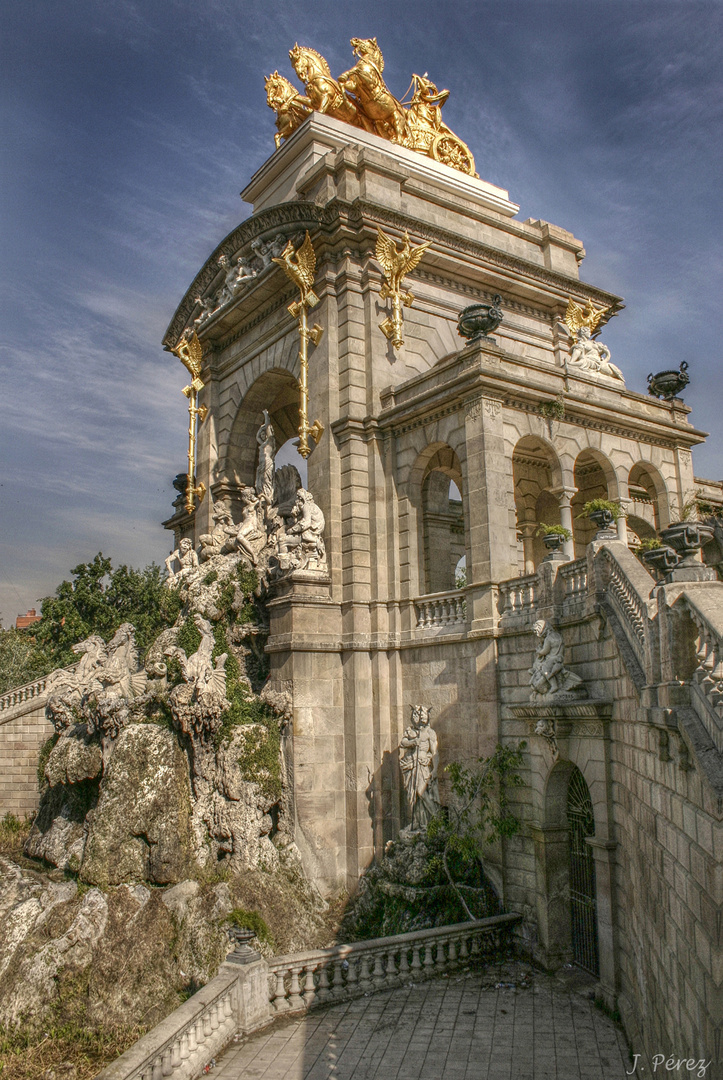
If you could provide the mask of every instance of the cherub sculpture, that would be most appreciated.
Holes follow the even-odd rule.
[[[565,323],[572,338],[572,345],[569,366],[585,371],[608,376],[624,382],[624,378],[620,369],[611,362],[611,353],[607,346],[592,339],[592,335],[595,331],[603,315],[609,310],[605,308],[596,308],[589,300],[587,304],[587,313],[570,297],[565,317]]]

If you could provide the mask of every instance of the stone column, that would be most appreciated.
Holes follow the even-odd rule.
[[[573,520],[572,515],[571,502],[577,492],[577,487],[555,489],[551,493],[557,497],[560,511],[560,524],[571,533],[570,539],[563,542],[562,551],[566,559],[574,561]]]
[[[527,522],[519,523],[518,530],[522,538],[524,558],[524,566],[525,574],[533,574],[536,570],[534,559],[534,533],[536,526],[536,522]]]
[[[467,403],[465,423],[466,457],[463,491],[469,540],[468,601],[472,607],[472,629],[492,629],[496,619],[496,604],[491,585],[517,575],[517,556],[514,526],[514,486],[511,457],[506,456],[503,427],[503,402],[496,398],[481,396]]]
[[[555,968],[568,961],[571,954],[571,934],[569,892],[569,830],[567,826],[550,826],[533,824],[529,826],[535,847],[536,888],[539,958],[546,967]]]
[[[621,510],[620,515],[616,522],[616,527],[619,541],[627,546],[628,542],[627,525],[627,513],[630,503],[630,499],[620,498],[619,502]]]

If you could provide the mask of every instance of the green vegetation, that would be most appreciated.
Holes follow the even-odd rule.
[[[541,416],[549,420],[562,420],[565,415],[564,397],[561,393],[555,399],[544,401],[540,404],[538,410]]]
[[[273,937],[265,921],[258,912],[238,907],[233,909],[229,914],[226,920],[230,925],[253,931],[259,941],[266,944],[273,950],[275,946]]]
[[[603,498],[596,498],[586,502],[583,506],[581,513],[577,515],[580,518],[589,517],[594,511],[604,510],[610,512],[615,522],[621,515],[622,511],[619,503]]]
[[[564,540],[570,540],[572,537],[570,530],[563,526],[558,524],[548,524],[540,521],[536,531],[536,535],[540,536],[557,535],[561,536]]]
[[[45,779],[45,767],[49,757],[60,736],[56,731],[43,745],[39,754],[37,769],[37,777],[39,789],[42,791],[47,783]]]
[[[344,919],[345,939],[360,940],[481,918],[499,913],[499,902],[486,876],[481,859],[485,850],[503,838],[514,836],[522,827],[509,798],[509,790],[524,783],[518,772],[523,762],[523,743],[515,749],[499,745],[490,758],[480,758],[471,768],[455,763],[446,768],[451,779],[452,799],[430,822],[425,833],[410,834],[393,843],[381,863],[373,865],[362,879],[360,892]]]
[[[32,819],[21,819],[10,813],[6,813],[0,821],[0,855],[15,859],[21,854],[25,842],[29,834],[32,823]]]
[[[90,562],[80,564],[72,569],[73,581],[62,581],[53,596],[42,600],[42,619],[25,630],[0,630],[0,693],[29,682],[55,669],[75,663],[78,658],[72,651],[72,645],[95,633],[108,640],[123,622],[132,622],[136,632],[136,643],[143,652],[164,628],[173,625],[181,609],[181,602],[176,592],[164,586],[161,568],[153,564],[140,571],[122,565],[114,570],[110,561],[100,553]]]

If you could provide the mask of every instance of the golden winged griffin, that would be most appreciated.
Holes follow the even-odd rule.
[[[294,70],[305,88],[301,93],[277,70],[265,78],[268,105],[277,113],[275,143],[277,148],[314,112],[320,112],[393,142],[467,174],[477,177],[473,156],[469,148],[441,119],[441,109],[449,95],[449,90],[441,90],[425,75],[413,74],[409,89],[413,94],[408,101],[398,99],[390,92],[383,77],[384,59],[376,39],[352,38],[350,42],[357,63],[334,80],[327,62],[316,50],[295,44],[288,54]]]

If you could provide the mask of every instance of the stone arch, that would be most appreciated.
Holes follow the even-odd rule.
[[[610,460],[602,451],[589,447],[580,451],[575,460],[574,471],[574,483],[577,490],[572,502],[574,545],[576,558],[583,557],[587,546],[595,536],[596,525],[586,517],[580,517],[583,505],[592,499],[601,498],[616,500],[620,497],[620,486],[616,472]]]
[[[278,447],[298,433],[299,417],[297,380],[292,373],[283,369],[276,368],[263,372],[250,386],[238,407],[225,448],[226,452],[219,471],[224,482],[236,484],[254,484],[258,453],[256,434],[263,421],[263,410],[267,409],[274,428]]]
[[[420,556],[420,590],[425,593],[448,591],[455,588],[455,569],[461,557],[466,555],[466,536],[464,502],[465,486],[461,464],[456,452],[448,444],[437,442],[424,448],[410,470],[408,485],[410,501],[417,511],[417,543]],[[461,502],[451,490],[451,484],[455,485],[462,497]]]
[[[563,472],[559,457],[551,443],[537,435],[526,435],[519,439],[514,448],[512,457],[515,507],[518,533],[522,547],[520,569],[532,574],[547,553],[541,537],[536,535],[537,527],[540,522],[548,524],[560,524],[559,500],[556,494],[562,487]]]
[[[631,467],[628,477],[628,496],[629,500],[627,521],[628,529],[642,539],[653,536],[668,525],[670,520],[668,495],[665,483],[658,469],[647,461],[639,461]]]

